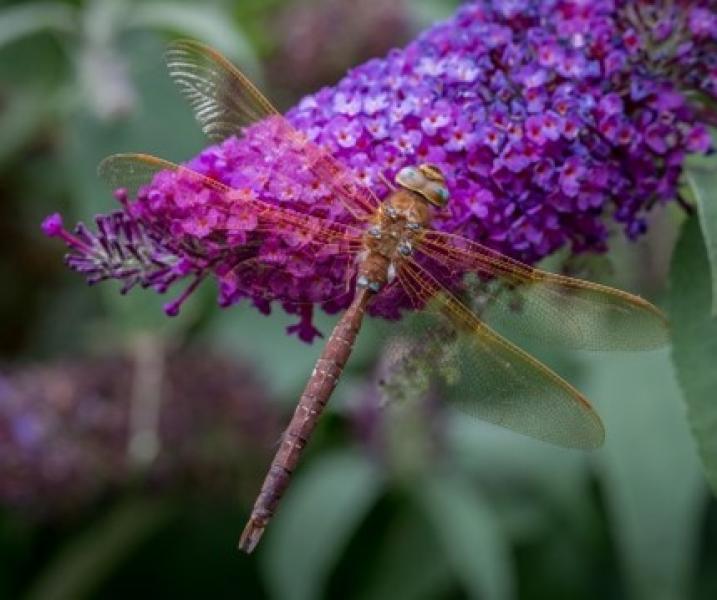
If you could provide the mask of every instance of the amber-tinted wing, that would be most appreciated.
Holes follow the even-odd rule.
[[[246,76],[237,69],[225,58],[214,50],[191,40],[180,40],[170,45],[164,57],[171,77],[190,105],[205,134],[211,139],[218,141],[240,133],[241,128],[279,113],[257,89]]]
[[[251,231],[265,231],[293,233],[315,243],[333,244],[339,247],[341,252],[350,253],[358,253],[362,248],[362,231],[357,228],[276,206],[254,199],[248,200],[249,196],[241,190],[236,190],[214,179],[201,174],[189,168],[150,155],[133,153],[112,155],[104,159],[98,167],[98,174],[112,189],[125,188],[132,197],[143,186],[149,184],[156,175],[162,172],[172,173],[177,185],[185,184],[190,192],[205,189],[213,191],[221,201],[212,205],[215,209],[231,211],[232,206],[244,204],[247,210],[256,215],[258,221],[257,227]]]
[[[241,135],[243,128],[268,118],[275,122],[277,133],[290,143],[292,152],[301,156],[305,168],[326,185],[354,217],[360,220],[368,220],[378,208],[380,202],[373,192],[359,182],[355,175],[328,152],[312,142],[287,121],[243,74],[218,52],[195,41],[181,40],[171,44],[166,53],[166,61],[170,75],[192,108],[205,134],[218,141],[232,135]]]
[[[212,206],[215,210],[227,211],[228,215],[236,214],[235,207],[242,206],[255,217],[255,225],[250,233],[273,233],[291,239],[296,249],[283,258],[295,264],[271,264],[268,259],[260,260],[249,252],[247,257],[238,257],[238,263],[223,275],[220,285],[231,285],[245,296],[298,304],[324,303],[341,299],[349,293],[357,254],[363,249],[362,230],[259,201],[191,169],[145,154],[117,154],[104,159],[99,166],[99,174],[113,189],[124,188],[133,195],[161,172],[175,178],[171,185],[174,191],[181,190],[191,195],[206,189],[216,193]],[[317,262],[323,263],[323,272],[332,271],[339,275],[307,283],[303,278],[300,286],[292,273],[303,265],[309,267]],[[260,240],[254,240],[254,245],[260,244]]]
[[[349,305],[353,296],[353,284],[356,270],[354,256],[348,253],[337,252],[326,258],[323,271],[334,269],[342,275],[332,279],[315,277],[313,281],[307,282],[305,278],[300,281],[291,273],[286,264],[270,264],[258,257],[242,261],[224,274],[220,285],[229,285],[240,290],[243,296],[268,302],[277,301],[291,305],[313,305],[332,306],[334,312]],[[305,256],[307,261],[311,260],[311,256]]]
[[[436,231],[426,231],[417,244],[417,249],[441,267],[460,273],[474,273],[485,284],[479,293],[482,304],[480,315],[482,320],[501,331],[513,331],[570,348],[592,350],[632,350],[656,348],[668,342],[669,333],[666,318],[658,309],[644,299],[626,292],[586,281],[550,273],[531,267],[488,248],[459,236]]]
[[[596,448],[604,442],[604,430],[601,420],[584,396],[548,368],[497,334],[478,319],[475,314],[440,284],[431,273],[410,258],[401,261],[397,274],[399,281],[414,303],[425,308],[416,317],[424,330],[432,330],[431,321],[442,321],[433,330],[443,332],[436,341],[440,344],[441,357],[432,359],[432,367],[446,386],[445,395],[464,411],[481,419],[560,446],[578,448]]]

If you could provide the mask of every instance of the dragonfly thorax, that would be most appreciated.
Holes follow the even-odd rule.
[[[414,241],[424,228],[430,226],[432,211],[431,206],[421,194],[413,190],[398,188],[384,203],[364,236],[365,251],[361,254],[357,285],[377,292],[395,276],[397,263],[413,254]]]

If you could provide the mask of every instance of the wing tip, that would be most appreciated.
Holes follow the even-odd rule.
[[[177,38],[167,44],[164,54],[165,58],[172,52],[185,52],[189,50],[198,51],[196,50],[206,51],[211,49],[203,43],[191,38]]]
[[[97,177],[104,178],[104,175],[107,171],[108,167],[111,162],[111,159],[116,155],[111,155],[103,158],[98,164],[96,170]]]

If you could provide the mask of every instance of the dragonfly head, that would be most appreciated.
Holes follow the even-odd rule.
[[[395,178],[396,183],[402,187],[418,194],[429,203],[439,208],[443,208],[448,202],[450,195],[445,183],[445,179],[443,174],[437,166],[430,164],[422,164],[418,166],[408,166],[401,169],[397,174]]]

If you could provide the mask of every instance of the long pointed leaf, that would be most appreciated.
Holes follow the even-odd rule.
[[[618,550],[631,599],[640,600],[677,600],[690,597],[699,535],[699,525],[706,495],[698,459],[684,419],[677,382],[671,367],[667,349],[648,353],[598,356],[590,358],[590,379],[585,387],[606,421],[607,437],[604,449],[595,453],[602,487],[605,491],[611,528]]]
[[[131,499],[120,504],[109,513],[105,519],[85,533],[72,540],[62,549],[45,570],[40,572],[27,596],[31,600],[72,600],[89,597],[110,573],[129,556],[136,547],[159,529],[174,513],[165,503],[144,499]]]
[[[170,30],[192,38],[196,38],[216,48],[238,64],[258,82],[261,72],[258,59],[251,44],[242,31],[233,25],[229,15],[215,7],[189,4],[181,2],[144,2],[137,5],[128,18],[127,26],[131,28],[157,28]]]
[[[670,314],[673,330],[673,345],[672,358],[687,407],[687,415],[702,461],[706,476],[714,492],[717,492],[717,319],[710,314],[710,290],[708,257],[697,219],[693,218],[685,223],[673,259],[671,273]]]
[[[78,24],[77,9],[63,2],[34,2],[11,7],[0,10],[0,48],[24,37],[48,30],[71,34],[77,32]]]
[[[497,524],[496,516],[481,496],[464,481],[455,477],[441,477],[427,480],[421,492],[421,500],[429,517],[432,521],[441,547],[439,551],[445,554],[471,598],[491,600],[501,600],[513,597],[513,576],[508,544]]]
[[[372,505],[381,489],[378,471],[359,454],[345,452],[321,457],[310,465],[291,486],[274,521],[269,526],[263,548],[259,547],[264,572],[273,597],[279,600],[312,600],[319,597],[331,571],[353,531]]]
[[[717,316],[717,164],[714,170],[693,167],[685,169],[685,176],[697,204],[700,223],[708,257],[711,280],[711,312],[713,316]]]

